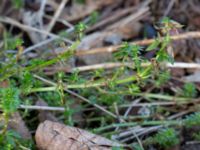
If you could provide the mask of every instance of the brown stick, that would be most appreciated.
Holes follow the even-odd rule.
[[[111,62],[109,63],[95,64],[93,65],[83,66],[71,68],[63,67],[49,67],[45,68],[46,74],[50,75],[54,74],[59,71],[69,72],[73,72],[77,71],[81,72],[94,70],[99,69],[110,69],[120,67],[126,66],[131,68],[135,68],[135,64],[133,63],[128,63],[130,62],[124,63],[116,62]],[[200,64],[198,63],[191,63],[177,62],[172,63],[174,64],[168,63],[162,65],[169,68],[173,68],[192,69],[200,69]],[[142,67],[146,67],[151,65],[151,63],[142,63],[141,65]]]
[[[76,56],[89,55],[99,53],[106,53],[104,52],[111,53],[117,51],[121,46],[122,45],[118,45],[116,46],[112,46],[97,48],[89,50],[86,51],[82,50],[76,52]],[[200,38],[200,31],[195,31],[197,32],[193,31],[195,32],[189,32],[173,36],[171,36],[171,38],[174,42],[175,41],[183,39],[198,38]],[[143,46],[153,43],[156,40],[154,39],[146,39],[144,40],[136,41],[131,43],[131,44],[135,44]],[[163,39],[163,38],[164,37],[160,38]]]

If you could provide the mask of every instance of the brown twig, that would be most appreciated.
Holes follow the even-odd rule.
[[[94,25],[88,29],[87,30],[86,32],[90,32],[95,30],[99,28],[108,24],[109,23],[111,23],[124,16],[127,15],[132,12],[136,9],[135,5],[134,7],[131,7],[124,10],[122,10],[115,12],[116,13],[106,18]]]
[[[89,50],[86,51],[82,50],[76,52],[76,56],[89,55],[99,53],[111,53],[117,51],[121,46],[122,45],[118,45],[116,46],[112,46],[97,48]],[[183,39],[198,38],[200,38],[200,31],[192,31],[194,32],[189,32],[173,36],[171,36],[171,38],[174,42],[175,41]],[[154,39],[146,39],[144,40],[137,41],[130,43],[133,44],[144,46],[152,43],[156,40]],[[163,38],[162,36],[161,41]]]
[[[122,63],[118,62],[114,63],[115,62],[111,62],[109,63],[96,64],[92,65],[85,66],[70,68],[72,69],[65,67],[51,67],[45,68],[47,74],[53,74],[58,71],[71,72],[80,71],[78,72],[90,71],[100,69],[110,69],[120,67],[126,67],[135,68],[135,64],[133,63]],[[198,63],[191,63],[177,62],[172,63],[174,64],[168,63],[166,63],[165,66],[169,68],[179,68],[196,69],[200,69],[200,64]],[[146,67],[152,64],[150,63],[142,63],[141,65],[142,67]]]
[[[65,6],[65,4],[69,1],[67,0],[62,0],[62,1],[54,15],[53,18],[49,24],[46,31],[48,32],[52,32],[51,31],[53,27],[56,22],[56,21],[60,15]]]
[[[11,18],[7,17],[0,17],[0,22],[2,22],[10,24],[20,28],[25,31],[29,30],[32,31],[37,32],[42,34],[47,35],[53,38],[58,38],[59,40],[59,38],[68,43],[72,44],[73,42],[65,38],[63,38],[59,36],[52,33],[50,33],[46,31],[42,30],[29,26],[22,24],[15,20]]]

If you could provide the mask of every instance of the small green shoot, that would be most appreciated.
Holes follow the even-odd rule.
[[[0,96],[2,108],[5,113],[8,113],[6,114],[12,113],[17,110],[18,107],[20,103],[19,95],[20,93],[19,89],[18,89],[14,87],[9,87],[7,88],[2,88],[0,91]]]
[[[79,23],[75,26],[75,32],[78,34],[78,38],[81,39],[82,39],[84,35],[84,31],[88,28],[87,27],[84,23],[81,22]]]
[[[189,115],[188,115],[184,121],[184,125],[188,128],[191,128],[195,126],[199,126],[200,124],[200,112],[196,112],[196,113]]]
[[[189,97],[194,98],[197,94],[197,92],[195,84],[191,83],[186,83],[183,88],[183,94],[185,97]]]
[[[194,139],[194,140],[199,141],[200,141],[200,132],[196,132],[198,133],[193,133],[193,135],[192,135]]]
[[[155,41],[147,47],[146,51],[151,51],[157,49],[155,48],[159,48],[158,47],[160,43],[161,42],[157,39],[155,39]]]
[[[178,139],[176,131],[172,128],[169,128],[162,130],[157,133],[153,138],[154,143],[159,145],[164,148],[169,148],[178,144],[179,143],[179,139]]]
[[[12,3],[16,9],[19,9],[23,7],[24,3],[24,1],[22,0],[12,0]]]

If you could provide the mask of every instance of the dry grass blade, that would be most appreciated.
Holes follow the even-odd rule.
[[[46,31],[48,32],[52,32],[51,31],[53,27],[56,22],[56,21],[60,15],[63,10],[65,6],[68,1],[69,0],[62,0],[62,1],[60,5],[55,13],[53,18],[49,24]]]

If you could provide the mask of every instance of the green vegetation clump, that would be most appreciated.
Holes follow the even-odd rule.
[[[164,94],[164,90],[160,90],[161,94],[153,93],[148,91],[143,92],[146,86],[148,89],[150,85],[158,89],[170,79],[170,71],[166,69],[165,64],[174,62],[173,56],[166,50],[170,44],[171,40],[169,32],[172,28],[169,18],[164,18],[161,24],[165,35],[162,39],[159,35],[153,43],[146,47],[141,46],[124,42],[118,50],[114,54],[113,60],[123,64],[119,68],[109,71],[102,69],[82,73],[81,71],[76,70],[66,73],[62,71],[58,71],[51,76],[46,75],[43,69],[50,66],[51,67],[55,65],[61,67],[65,65],[67,61],[76,54],[76,49],[81,40],[84,36],[84,31],[88,28],[83,22],[76,24],[74,33],[78,35],[76,42],[68,47],[64,47],[67,51],[52,57],[37,58],[29,60],[21,56],[23,52],[23,41],[18,38],[11,38],[5,34],[4,39],[4,53],[0,53],[0,57],[6,57],[8,61],[0,61],[0,82],[7,81],[10,83],[5,87],[0,89],[0,107],[2,111],[2,116],[3,124],[1,124],[0,146],[4,149],[13,149],[17,147],[24,149],[33,147],[31,142],[22,142],[20,135],[9,129],[8,124],[11,114],[19,110],[20,105],[25,103],[24,99],[41,99],[48,103],[49,106],[63,107],[65,111],[57,114],[66,124],[73,126],[79,124],[89,129],[93,129],[97,122],[97,128],[112,129],[115,127],[114,133],[119,133],[118,127],[122,129],[127,127],[170,124],[173,125],[179,125],[179,121],[175,120],[168,120],[165,118],[166,114],[172,114],[174,110],[169,110],[161,106],[162,115],[152,115],[152,111],[156,110],[154,106],[144,107],[149,113],[147,117],[137,116],[126,116],[125,106],[122,107],[123,103],[132,106],[130,102],[141,96],[141,101],[149,101],[149,104],[153,100],[157,105],[157,99],[162,99],[170,101],[181,101],[189,98],[193,98],[197,96],[197,91],[195,85],[191,83],[186,83],[182,90],[183,92],[182,97],[175,97],[176,93],[171,96]],[[180,142],[176,131],[172,127],[161,130],[150,138],[146,140],[146,143],[154,144],[158,145],[162,148],[169,148],[176,145]],[[196,113],[187,117],[182,123],[189,128],[200,125],[200,113]],[[148,61],[141,53],[150,51],[155,51],[155,56]],[[16,54],[7,54],[6,49],[12,49],[16,50]],[[82,117],[77,121],[72,118],[77,112]],[[138,150],[142,149],[138,143],[133,146]],[[94,20],[97,18],[97,13],[90,17]],[[124,148],[113,147],[112,150],[121,150]],[[16,1],[14,5],[19,6],[19,1]],[[129,109],[135,111],[143,106],[138,106],[138,109]],[[117,123],[112,126],[113,122],[117,120]],[[25,115],[23,116],[27,117],[24,111],[20,110]],[[107,135],[111,135],[109,129]],[[81,124],[84,118],[86,121]],[[123,112],[124,116],[119,114]],[[198,135],[194,136],[198,139]],[[28,104],[33,104],[33,101]],[[35,118],[29,122],[34,121]],[[124,65],[128,63],[130,65]],[[161,120],[155,120],[159,118]]]
[[[177,135],[177,132],[172,128],[165,128],[167,129],[163,129],[161,130],[153,136],[148,138],[145,140],[145,144],[150,145],[150,144],[154,144],[158,145],[163,148],[166,149],[170,148],[180,143],[179,139]]]
[[[179,137],[178,139],[176,131],[172,128],[168,128],[166,129],[165,129],[161,131],[158,132],[153,138],[154,142],[161,146],[161,147],[165,148],[169,148],[178,144],[179,142]]]
[[[200,124],[200,112],[196,112],[196,113],[189,115],[188,115],[184,121],[185,126],[188,128],[192,128],[194,126],[199,126]]]

